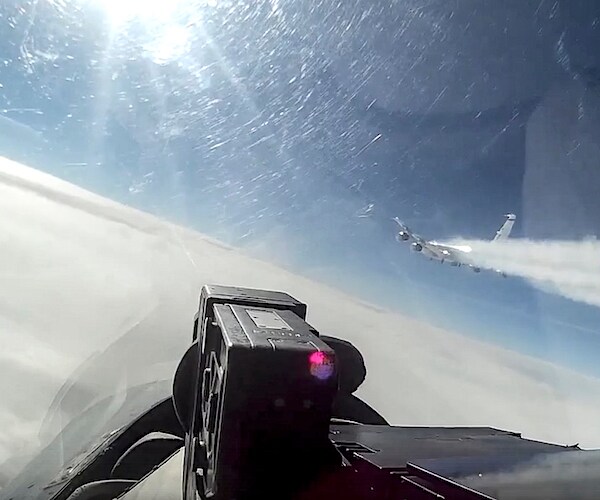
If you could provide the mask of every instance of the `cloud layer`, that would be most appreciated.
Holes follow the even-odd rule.
[[[309,321],[322,332],[350,340],[363,352],[367,364],[368,378],[358,393],[395,424],[428,425],[487,425],[524,432],[526,436],[556,442],[600,446],[600,381],[411,319],[358,301],[346,294],[245,255],[193,231],[170,225],[150,216],[102,198],[12,161],[0,160],[0,214],[2,218],[0,250],[0,401],[0,480],[12,477],[29,456],[55,436],[64,423],[101,397],[142,381],[170,378],[191,337],[191,327],[200,285],[209,282],[287,291],[309,305]],[[117,396],[106,411],[118,411],[121,402]]]

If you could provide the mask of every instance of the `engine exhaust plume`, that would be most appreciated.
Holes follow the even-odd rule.
[[[534,286],[543,291],[558,294],[564,297],[600,307],[600,242],[593,239],[577,241],[559,241],[519,239],[508,239],[510,240],[492,242],[477,240],[460,240],[460,245],[468,245],[473,250],[470,254],[473,264],[486,269],[500,270],[506,274],[524,278]]]

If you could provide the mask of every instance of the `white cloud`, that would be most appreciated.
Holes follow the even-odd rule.
[[[459,482],[477,490],[492,493],[494,498],[516,498],[532,500],[557,500],[567,498],[576,498],[582,500],[590,500],[598,498],[598,490],[592,485],[597,477],[599,457],[595,454],[583,454],[575,450],[569,453],[549,454],[545,456],[537,456],[529,460],[525,459],[510,471],[476,474],[464,478]]]
[[[471,260],[482,268],[499,269],[508,274],[525,278],[534,286],[544,291],[557,294],[567,298],[600,307],[600,243],[594,239],[578,241],[554,241],[548,240],[538,241],[526,239],[511,239],[495,242],[476,240],[462,240],[454,242],[472,247]]]
[[[155,378],[168,379],[191,338],[191,325],[200,286],[208,282],[284,290],[309,304],[309,321],[323,333],[349,339],[364,353],[369,374],[359,394],[395,424],[428,425],[487,425],[519,431],[530,437],[557,442],[600,446],[600,381],[558,367],[464,337],[403,316],[372,307],[342,293],[253,258],[192,231],[164,223],[148,215],[91,194],[49,176],[4,159],[0,163],[0,285],[0,342],[2,354],[0,369],[0,457],[0,477],[13,475],[26,456],[55,434],[59,423],[79,412],[97,398],[123,386]],[[64,395],[59,417],[48,410],[57,391],[77,367],[78,373]],[[119,398],[106,411],[118,411]],[[84,363],[93,354],[99,357]]]

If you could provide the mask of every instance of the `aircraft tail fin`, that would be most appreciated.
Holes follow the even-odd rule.
[[[511,232],[514,225],[516,219],[516,215],[512,214],[505,214],[506,220],[497,232],[493,240],[494,241],[504,240],[508,238]]]

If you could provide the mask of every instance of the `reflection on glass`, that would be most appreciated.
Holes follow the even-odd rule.
[[[369,373],[360,395],[395,424],[487,425],[521,431],[528,437],[591,447],[599,446],[600,267],[599,226],[600,89],[599,77],[600,10],[587,0],[496,2],[483,8],[477,2],[407,1],[377,5],[351,0],[340,3],[271,1],[27,1],[0,5],[5,33],[0,42],[0,156],[0,202],[2,229],[0,396],[0,487],[5,485],[79,415],[108,397],[104,423],[125,410],[127,388],[169,379],[188,343],[200,285],[212,282],[285,290],[310,304],[310,319],[328,333],[350,339],[363,352]],[[468,266],[451,265],[452,258],[432,259],[397,240],[396,217],[422,238],[470,250]],[[508,240],[490,241],[503,213],[518,216]],[[63,449],[54,459],[63,464],[72,459]]]

